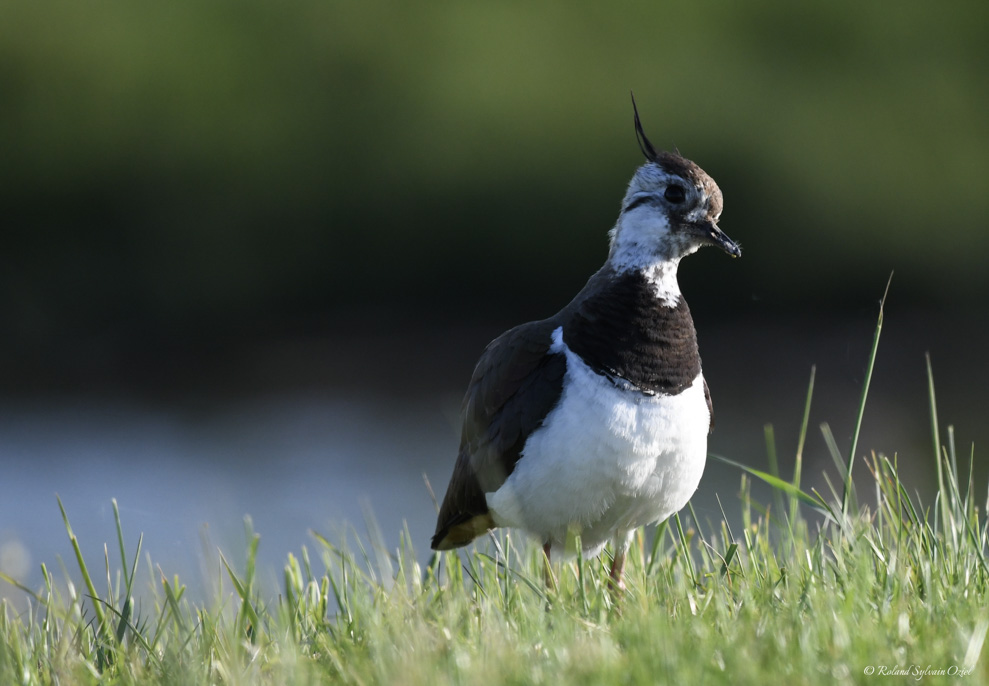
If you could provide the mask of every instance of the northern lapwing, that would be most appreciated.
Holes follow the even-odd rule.
[[[572,555],[577,534],[585,557],[598,555],[610,539],[614,543],[611,579],[621,589],[625,559],[635,528],[665,519],[682,508],[696,490],[704,469],[712,412],[711,398],[702,370],[693,320],[676,280],[680,260],[705,245],[716,245],[733,257],[741,256],[741,248],[721,231],[722,194],[715,181],[696,164],[674,152],[657,152],[643,131],[633,97],[635,133],[646,162],[636,170],[627,188],[616,224],[611,231],[608,259],[567,306],[548,319],[519,325],[489,343],[475,369],[462,405],[462,434],[456,465],[439,513],[432,549],[443,550],[464,546],[494,527],[518,527],[539,538],[548,556]]]

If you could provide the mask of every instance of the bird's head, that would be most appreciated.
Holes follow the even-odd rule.
[[[633,97],[635,129],[640,147],[647,160],[635,173],[628,186],[617,223],[611,233],[611,262],[618,268],[646,267],[661,261],[675,262],[705,245],[717,245],[734,258],[741,255],[741,248],[716,225],[722,212],[722,194],[715,181],[696,164],[676,153],[664,152],[658,153],[643,132]]]

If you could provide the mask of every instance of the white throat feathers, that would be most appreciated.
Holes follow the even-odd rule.
[[[677,271],[681,257],[697,250],[698,245],[678,254],[670,249],[675,242],[670,234],[669,220],[662,214],[642,206],[620,216],[617,224],[609,233],[611,244],[608,261],[616,273],[640,270],[655,289],[656,297],[669,307],[675,307],[681,296],[677,278]]]

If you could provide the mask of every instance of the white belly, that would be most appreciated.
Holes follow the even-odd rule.
[[[553,351],[567,355],[567,371],[560,401],[526,443],[516,467],[501,488],[486,497],[496,525],[522,528],[553,545],[553,554],[572,554],[565,542],[579,533],[585,554],[595,555],[611,537],[666,518],[683,507],[697,488],[705,464],[710,417],[700,373],[688,389],[675,396],[653,395],[622,389],[589,368],[562,340],[562,328],[553,332]]]

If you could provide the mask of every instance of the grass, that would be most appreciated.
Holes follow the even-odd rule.
[[[939,486],[933,503],[923,503],[899,477],[896,458],[873,453],[866,461],[868,502],[851,487],[852,449],[844,460],[830,437],[840,482],[825,493],[801,487],[802,449],[807,434],[814,379],[812,372],[792,478],[784,479],[778,472],[771,430],[767,432],[771,469],[769,473],[741,465],[741,528],[733,531],[726,519],[702,525],[691,510],[660,525],[651,539],[640,532],[626,569],[628,590],[616,599],[608,590],[607,558],[554,566],[556,584],[547,588],[542,553],[515,533],[501,532],[476,549],[434,555],[425,567],[420,566],[406,530],[398,550],[386,551],[377,533],[342,546],[314,533],[314,547],[287,558],[282,589],[276,598],[263,598],[254,584],[258,537],[250,532],[245,567],[237,570],[222,557],[222,586],[216,601],[198,606],[185,599],[182,582],[139,562],[141,544],[127,551],[117,511],[117,549],[97,573],[86,566],[63,508],[83,590],[68,580],[60,591],[53,574],[43,566],[46,583],[40,591],[20,587],[31,599],[29,610],[17,615],[5,600],[0,607],[0,684],[353,684],[654,683],[811,684],[940,681],[965,677],[972,683],[989,683],[989,666],[980,657],[989,626],[986,496],[972,481],[973,452],[963,473],[950,429],[946,448],[934,434]],[[765,508],[749,495],[754,477],[774,486],[774,504]],[[933,377],[928,363],[932,427],[938,427]],[[148,572],[154,581],[139,595],[137,578]],[[880,319],[868,368],[877,353]],[[867,393],[864,389],[858,419],[861,425]]]

